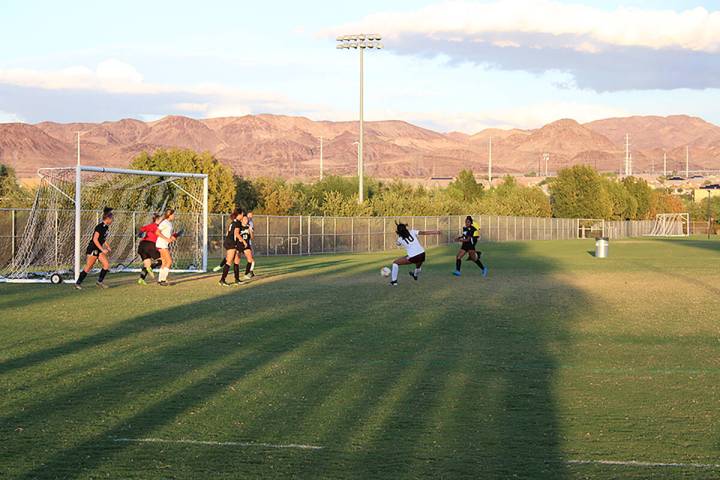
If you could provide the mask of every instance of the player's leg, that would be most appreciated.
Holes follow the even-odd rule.
[[[237,249],[235,251],[235,255],[232,262],[233,264],[233,269],[235,281],[235,284],[238,285],[241,283],[240,274],[240,266],[241,258],[240,251],[241,250]]]
[[[474,262],[481,269],[482,273],[483,276],[486,277],[488,272],[487,268],[480,259],[481,253],[474,250],[470,252],[469,260]]]
[[[110,268],[109,261],[105,253],[101,253],[98,257],[102,267],[100,271],[98,279],[96,285],[102,288],[108,288],[104,283],[105,276],[106,276]]]
[[[456,276],[460,276],[461,275],[461,271],[462,261],[465,256],[467,252],[465,249],[461,248],[458,252],[456,256],[456,260],[455,264],[456,268],[454,272],[452,273]]]
[[[403,257],[400,257],[395,260],[392,265],[391,272],[391,280],[390,285],[397,285],[398,282],[399,268],[400,265],[407,265],[411,264],[407,256]]]
[[[160,256],[162,261],[162,265],[158,276],[159,284],[164,286],[168,286],[167,280],[171,266],[172,266],[172,260],[170,252],[168,248],[159,248]]]
[[[244,277],[246,279],[250,279],[253,275],[251,274],[254,263],[254,257],[250,248],[244,249],[244,253],[246,260],[245,274]]]
[[[92,253],[87,255],[86,264],[84,268],[80,272],[77,280],[75,286],[80,290],[81,286],[87,275],[92,269],[96,262],[98,257]]]
[[[214,267],[213,270],[215,272],[222,270],[227,264],[227,260],[224,258],[223,258],[220,264]]]
[[[221,279],[219,283],[220,285],[225,286],[229,285],[226,281],[230,269],[230,265],[234,263],[235,256],[235,249],[226,249],[226,254],[224,260],[223,258],[223,263]]]
[[[415,257],[409,259],[410,262],[415,265],[414,271],[408,272],[412,278],[417,281],[419,277],[422,270],[422,266],[427,255],[423,252],[423,253]]]

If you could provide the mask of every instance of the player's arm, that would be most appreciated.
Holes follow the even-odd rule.
[[[156,233],[159,239],[160,238],[161,238],[169,243],[171,243],[175,241],[176,239],[176,237],[172,235],[169,237],[165,236],[159,228]]]

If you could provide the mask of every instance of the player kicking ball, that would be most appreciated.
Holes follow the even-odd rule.
[[[476,251],[476,246],[479,239],[479,231],[471,216],[467,216],[465,220],[465,225],[461,236],[455,240],[462,243],[456,257],[456,268],[452,275],[461,276],[461,271],[462,261],[466,255],[481,269],[483,277],[487,277],[488,272],[488,268],[481,262],[480,258],[481,252]]]
[[[422,270],[422,266],[426,259],[426,255],[425,250],[419,240],[419,236],[436,235],[441,235],[440,231],[427,230],[427,231],[409,230],[406,224],[400,223],[395,225],[397,225],[396,232],[398,236],[397,245],[406,249],[406,255],[395,260],[392,265],[390,286],[396,286],[398,282],[399,269],[400,265],[414,265],[415,269],[408,274],[417,281]]]

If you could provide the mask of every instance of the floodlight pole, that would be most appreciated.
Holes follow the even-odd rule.
[[[324,176],[323,169],[323,160],[324,162],[323,155],[323,138],[321,135],[320,140],[320,180],[322,181]]]
[[[336,48],[341,49],[348,49],[353,48],[359,50],[360,71],[359,92],[359,136],[358,159],[357,163],[359,184],[358,189],[358,203],[364,203],[364,159],[363,155],[364,151],[364,49],[382,49],[381,36],[376,34],[358,34],[356,35],[347,35],[337,37],[337,43]]]

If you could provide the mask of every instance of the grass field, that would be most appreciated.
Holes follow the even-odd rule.
[[[390,289],[377,272],[393,254],[259,259],[257,280],[241,288],[221,289],[215,276],[176,277],[174,287],[136,286],[130,276],[108,276],[109,291],[89,287],[79,293],[67,286],[0,285],[0,478],[220,479],[225,478],[720,478],[720,242],[696,240],[615,240],[609,259],[592,258],[592,241],[483,244],[491,276],[482,280],[476,266],[467,263],[462,279],[451,277],[454,249],[432,249],[420,282],[414,283],[403,269],[400,286]]]

